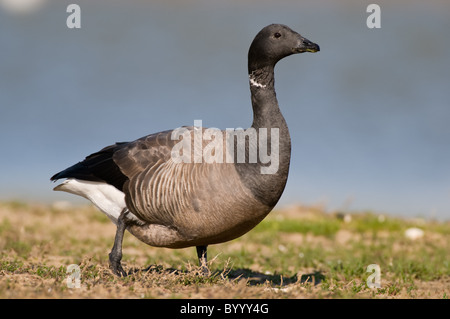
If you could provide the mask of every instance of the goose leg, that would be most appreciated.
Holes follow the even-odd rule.
[[[113,247],[109,255],[110,268],[114,274],[120,277],[124,277],[128,275],[127,274],[122,267],[121,263],[122,255],[122,244],[124,235],[127,225],[126,220],[126,216],[129,211],[125,208],[121,213],[118,219],[117,229],[114,243]]]
[[[198,259],[199,259],[199,266],[201,267],[201,271],[204,276],[208,276],[210,274],[209,270],[207,266],[207,247],[206,245],[204,246],[196,246]]]

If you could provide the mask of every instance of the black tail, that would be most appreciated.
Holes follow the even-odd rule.
[[[113,156],[116,151],[128,143],[118,143],[106,147],[99,151],[88,156],[82,161],[54,175],[50,179],[52,182],[62,178],[74,178],[82,180],[105,182],[114,186],[122,192],[123,185],[128,179],[121,171],[113,159]]]

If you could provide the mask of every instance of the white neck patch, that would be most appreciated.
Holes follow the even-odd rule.
[[[266,88],[266,85],[264,85],[260,83],[255,80],[253,74],[249,74],[250,85],[251,84],[253,86],[261,88]]]

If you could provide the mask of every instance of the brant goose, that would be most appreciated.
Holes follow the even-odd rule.
[[[285,187],[290,163],[291,143],[287,124],[279,108],[274,87],[274,67],[279,60],[291,54],[320,51],[319,46],[284,25],[273,24],[263,28],[255,37],[248,52],[248,70],[253,111],[253,123],[240,141],[237,132],[229,141],[220,141],[219,137],[228,132],[217,130],[213,131],[218,147],[211,154],[219,155],[214,161],[195,160],[196,142],[188,139],[193,134],[206,134],[208,130],[196,127],[182,127],[183,137],[180,143],[180,129],[151,134],[131,142],[116,143],[88,156],[82,161],[54,175],[52,181],[65,178],[54,190],[67,192],[85,197],[109,217],[118,226],[113,247],[109,255],[110,267],[117,276],[127,276],[121,265],[123,236],[126,229],[145,244],[158,247],[179,248],[196,246],[200,265],[203,273],[208,274],[206,251],[208,245],[225,242],[241,236],[257,225],[276,205]],[[229,153],[243,147],[244,158]],[[219,153],[223,146],[227,160],[222,161]],[[208,139],[204,139],[199,141],[206,151]],[[268,170],[268,152],[274,168]],[[260,156],[253,156],[250,152],[260,150]],[[181,144],[184,157],[179,158]]]

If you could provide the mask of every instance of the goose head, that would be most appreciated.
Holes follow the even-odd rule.
[[[288,27],[280,24],[272,24],[263,28],[255,37],[250,47],[248,55],[249,67],[249,73],[257,69],[261,69],[267,66],[273,67],[278,61],[287,56],[305,52],[315,52],[320,51],[320,47],[316,44],[310,41]]]

